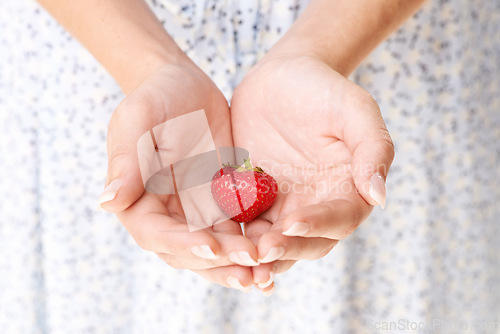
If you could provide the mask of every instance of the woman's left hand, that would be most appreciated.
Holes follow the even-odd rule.
[[[303,55],[296,53],[270,51],[248,74],[235,91],[231,105],[233,137],[235,146],[249,150],[253,162],[277,179],[280,191],[276,202],[269,210],[253,221],[245,224],[245,233],[257,246],[261,265],[252,268],[254,283],[263,287],[267,285],[266,291],[272,289],[272,280],[275,274],[288,270],[297,260],[322,258],[341,240],[351,234],[370,213],[374,205],[385,205],[385,179],[394,155],[393,145],[377,104],[367,92],[312,55]]]

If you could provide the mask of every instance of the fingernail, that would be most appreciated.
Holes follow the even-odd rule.
[[[281,233],[284,235],[289,236],[302,236],[306,234],[309,230],[309,224],[307,223],[299,222],[295,222],[291,227]]]
[[[267,297],[271,296],[274,292],[275,291],[275,287],[274,286],[271,290],[267,291],[263,291],[263,295]]]
[[[259,288],[263,289],[267,287],[273,283],[274,282],[275,274],[274,272],[270,272],[270,276],[267,282],[257,284]]]
[[[285,251],[284,247],[272,247],[267,254],[263,259],[259,259],[258,262],[263,263],[267,263],[272,262],[278,259],[282,256],[284,255]]]
[[[116,196],[119,190],[122,185],[122,181],[119,179],[115,179],[117,180],[112,181],[104,190],[102,194],[100,195],[98,199],[98,203],[97,207],[99,210],[102,209],[101,205],[106,202],[113,200]]]
[[[256,266],[260,264],[252,258],[247,251],[237,251],[235,252],[231,252],[229,255],[229,260],[232,262],[245,266]]]
[[[191,252],[196,256],[200,257],[201,258],[214,260],[219,258],[219,256],[214,254],[212,250],[209,245],[196,245],[191,248]]]
[[[228,276],[227,278],[227,282],[232,288],[237,289],[243,292],[248,292],[251,290],[251,286],[245,287],[242,285],[238,278],[237,278],[233,276]]]
[[[386,191],[385,182],[381,175],[379,173],[375,173],[370,179],[369,184],[370,184],[369,189],[369,194],[381,207],[383,209],[385,208],[386,200]]]

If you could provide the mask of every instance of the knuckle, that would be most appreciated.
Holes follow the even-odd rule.
[[[351,215],[350,219],[351,223],[351,228],[354,228],[354,230],[359,226],[364,219],[364,214],[360,211],[362,210],[357,210],[353,209],[352,211],[351,209]]]
[[[345,239],[352,233],[350,229],[347,229],[342,231],[338,233],[337,233],[336,237],[338,240],[342,240]]]
[[[355,231],[364,219],[364,213],[357,209],[348,201],[342,200],[340,201],[323,203],[320,208],[321,208],[320,214],[324,219],[325,223],[329,222],[324,228],[324,232],[322,236],[332,240],[336,240],[345,239]],[[341,218],[334,213],[339,210],[342,212]]]
[[[110,148],[108,156],[108,161],[111,165],[114,161],[119,160],[123,157],[126,157],[133,153],[134,149],[134,148],[129,145],[121,144],[118,144],[114,145]]]
[[[395,146],[393,141],[390,135],[388,130],[384,127],[385,128],[381,129],[381,133],[382,133],[380,141],[385,152],[387,154],[391,157],[391,161],[393,160],[395,153]]]
[[[360,223],[359,223],[355,221],[350,221],[345,227],[345,228],[340,234],[339,240],[340,239],[344,239],[351,235],[357,228],[358,227]]]
[[[319,206],[320,210],[321,210],[318,214],[318,215],[323,217],[332,218],[332,213],[336,208],[335,204],[334,203],[329,201],[330,202],[321,203]]]
[[[336,242],[331,242],[331,241],[325,245],[322,249],[316,256],[314,259],[314,260],[319,259],[325,256],[333,249],[336,244]]]
[[[286,272],[292,268],[294,264],[298,262],[297,260],[279,260],[281,261],[276,261],[274,265],[273,266],[273,271],[277,274],[281,274]]]
[[[261,236],[261,240],[259,240],[259,243],[263,242],[266,244],[271,245],[271,247],[275,247],[276,246],[281,245],[286,248],[290,241],[291,240],[289,239],[294,237],[290,237],[280,234],[282,233],[278,231],[270,233],[264,234]]]
[[[220,261],[217,260],[207,259],[203,261],[205,262],[202,268],[203,269],[208,269],[213,268],[220,267]]]
[[[346,235],[349,235],[353,233],[359,226],[363,220],[363,214],[358,210],[352,210],[351,214],[351,218],[349,223],[348,223],[346,232],[349,233]]]

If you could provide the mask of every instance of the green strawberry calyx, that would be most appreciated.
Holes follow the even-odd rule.
[[[223,164],[223,167],[231,167],[236,168],[236,172],[253,171],[264,173],[264,172],[259,166],[253,167],[250,161],[250,159],[245,159],[244,162],[243,166],[227,164]]]

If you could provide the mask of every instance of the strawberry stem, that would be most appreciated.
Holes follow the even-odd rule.
[[[237,172],[249,171],[253,171],[265,173],[264,172],[260,167],[253,167],[249,158],[244,160],[244,165],[242,166],[235,166],[239,168],[236,169]]]

